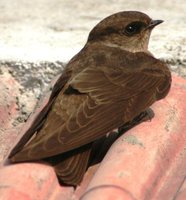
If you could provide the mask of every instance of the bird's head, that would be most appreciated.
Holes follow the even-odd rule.
[[[148,49],[148,45],[151,32],[152,29],[157,25],[163,22],[162,20],[153,20],[147,15],[143,13],[135,11],[123,11],[125,12],[120,12],[112,15],[104,19],[93,28],[89,35],[88,39],[88,43],[96,42],[100,42],[104,44],[105,45],[113,47],[118,47],[132,52],[145,51]]]

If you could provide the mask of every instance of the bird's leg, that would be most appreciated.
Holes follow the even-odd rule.
[[[97,140],[93,143],[92,150],[90,166],[98,163],[103,159],[110,147],[117,139],[119,137],[125,132],[131,128],[142,122],[146,121],[151,120],[154,114],[153,113],[153,112],[150,108],[142,112],[131,121],[126,123],[120,127],[119,126],[118,131],[113,131],[105,136]]]
[[[118,129],[119,135],[122,134],[131,128],[143,122],[148,121],[152,121],[150,120],[154,117],[154,113],[152,109],[150,108],[148,108],[148,109],[142,112],[131,121],[126,123],[120,127]]]
[[[154,113],[152,109],[150,108],[148,108],[148,109],[139,114],[137,117],[135,117],[133,121],[134,121],[134,124],[136,120],[137,124],[145,121],[152,121],[150,120],[154,117]]]

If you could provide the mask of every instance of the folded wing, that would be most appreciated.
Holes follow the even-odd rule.
[[[133,119],[133,118],[146,109],[156,101],[164,97],[168,92],[170,87],[171,79],[170,73],[166,65],[154,58],[144,53],[135,53],[132,60],[126,56],[124,61],[114,65],[110,66],[109,60],[100,66],[94,65],[90,65],[70,79],[65,85],[55,100],[43,126],[25,145],[22,149],[15,154],[10,154],[10,158],[14,161],[36,160],[63,153],[74,149],[91,142],[101,137],[110,131]]]

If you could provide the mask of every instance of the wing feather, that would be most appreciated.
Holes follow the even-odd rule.
[[[40,105],[42,108],[40,112],[38,114],[34,113],[30,118],[30,119],[32,122],[31,124],[26,131],[27,132],[21,133],[20,133],[22,136],[17,143],[10,152],[9,157],[10,158],[12,157],[18,152],[31,140],[34,135],[35,134],[42,128],[46,121],[46,117],[48,114],[54,102],[56,97],[63,88],[69,79],[71,75],[71,70],[66,69],[66,70],[63,71],[62,75],[59,76],[56,82],[53,87],[52,91],[48,100],[48,101],[44,107],[42,106],[44,105]],[[44,102],[40,102],[40,104],[42,103]]]
[[[49,113],[44,126],[34,138],[19,152],[11,159],[16,161],[29,160],[36,160],[66,152],[87,144],[101,137],[110,131],[133,119],[133,118],[146,109],[153,103],[164,95],[167,94],[170,87],[171,77],[167,66],[160,61],[144,53],[137,53],[133,55],[133,60],[125,60],[124,64],[120,63],[113,67],[109,67],[109,59],[100,66],[91,65],[86,67],[68,81],[64,88],[57,97]],[[77,93],[65,94],[65,89],[70,87]]]

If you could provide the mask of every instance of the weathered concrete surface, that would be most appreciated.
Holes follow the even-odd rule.
[[[8,151],[9,149],[16,137],[16,132],[17,134],[19,130],[19,126],[20,122],[19,117],[21,113],[18,111],[19,107],[18,103],[17,102],[17,94],[19,94],[19,90],[20,84],[7,72],[9,71],[3,71],[3,73],[0,73],[0,92],[1,90],[0,97],[0,161],[1,161]],[[13,126],[17,126],[16,130]]]
[[[68,60],[82,47],[85,42],[89,32],[92,27],[103,18],[118,11],[127,10],[139,10],[144,12],[157,19],[164,19],[165,23],[163,24],[154,31],[150,48],[157,56],[172,59],[183,57],[185,57],[186,43],[185,39],[186,25],[186,18],[185,14],[186,2],[183,0],[173,1],[163,0],[154,1],[152,0],[148,1],[144,0],[140,1],[118,0],[105,0],[101,1],[97,0],[92,1],[54,0],[35,0],[31,1],[23,0],[0,0],[0,11],[1,15],[0,22],[0,30],[1,34],[0,41],[0,59],[34,61],[54,61],[59,60],[64,62]]]

